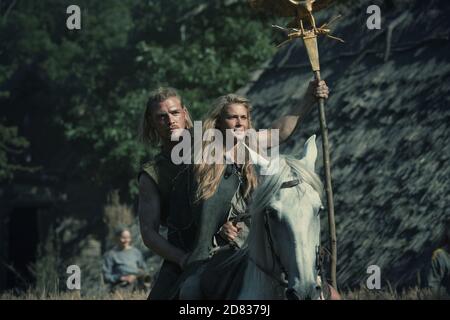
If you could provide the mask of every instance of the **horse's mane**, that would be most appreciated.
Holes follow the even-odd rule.
[[[323,198],[323,186],[317,174],[307,169],[299,160],[289,156],[280,156],[280,160],[279,163],[281,167],[278,174],[270,175],[266,177],[260,186],[256,189],[251,203],[250,210],[252,214],[262,211],[267,205],[271,199],[272,194],[279,191],[283,182],[286,182],[291,171],[297,178],[313,187],[314,190],[318,192],[321,199]]]
[[[321,201],[323,198],[323,186],[317,174],[310,170],[297,159],[293,157],[281,155],[279,161],[280,168],[277,174],[265,176],[263,181],[259,184],[252,197],[249,209],[251,217],[251,223],[250,232],[248,237],[243,245],[241,250],[239,250],[229,258],[223,262],[224,266],[232,261],[236,259],[240,259],[251,251],[254,254],[259,256],[266,253],[260,252],[264,245],[259,241],[261,236],[260,232],[264,232],[264,227],[260,224],[263,223],[263,216],[264,210],[272,199],[273,194],[279,191],[283,183],[289,179],[291,172],[298,179],[310,185],[319,194]],[[304,191],[300,191],[301,183],[295,187],[301,195]]]

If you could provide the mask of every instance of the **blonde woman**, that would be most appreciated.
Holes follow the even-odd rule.
[[[257,178],[254,170],[248,158],[244,154],[243,161],[238,161],[239,151],[237,141],[246,136],[246,132],[253,128],[251,118],[251,104],[246,98],[233,94],[229,94],[218,98],[203,123],[203,133],[216,129],[221,132],[223,137],[230,137],[230,131],[235,138],[231,144],[226,138],[218,149],[215,141],[207,141],[203,143],[202,153],[214,151],[212,157],[217,160],[224,160],[215,162],[205,161],[194,166],[193,184],[189,183],[191,192],[196,195],[177,208],[178,216],[177,221],[187,217],[192,217],[186,220],[184,238],[189,238],[189,233],[192,245],[188,248],[192,251],[187,261],[197,273],[185,280],[180,293],[180,298],[201,299],[200,278],[196,275],[203,270],[203,262],[219,252],[231,252],[241,247],[249,232],[250,218],[246,213],[247,205],[257,184]],[[279,142],[285,141],[295,130],[314,104],[315,97],[328,98],[328,89],[324,81],[314,88],[316,83],[312,82],[309,87],[302,105],[273,123],[271,129],[279,129],[279,139],[274,139],[272,130],[258,131],[254,136],[256,143],[272,147]],[[175,191],[175,196],[188,193],[184,184],[180,183]],[[183,231],[178,237],[183,238]],[[187,225],[195,227],[187,229]]]
[[[238,177],[239,185],[239,192],[235,193],[230,201],[231,206],[228,218],[229,220],[220,230],[219,235],[221,239],[238,245],[242,243],[248,231],[244,222],[231,223],[245,210],[245,205],[257,184],[257,180],[252,166],[248,160],[248,156],[244,157],[245,162],[240,164],[236,161],[237,151],[234,143],[229,150],[225,144],[223,148],[223,157],[227,156],[228,161],[231,157],[232,164],[220,163],[209,164],[204,161],[199,165],[195,166],[195,177],[198,185],[196,197],[201,200],[206,200],[216,194],[223,177],[227,177],[231,172]],[[227,137],[226,130],[232,131],[237,136],[244,136],[246,131],[253,128],[251,117],[251,104],[246,98],[233,94],[228,94],[217,99],[213,107],[203,123],[203,132],[212,129],[217,129],[221,131],[223,136]],[[256,133],[256,142],[258,146],[264,145],[269,148],[283,142],[289,138],[314,105],[315,98],[328,98],[329,91],[324,81],[321,81],[318,86],[313,80],[304,96],[303,103],[288,114],[278,119],[271,125],[271,129],[278,129],[279,135],[278,139],[273,139],[271,130],[260,131]],[[205,142],[202,150],[208,149],[207,145],[211,142]],[[242,240],[238,236],[242,234]]]

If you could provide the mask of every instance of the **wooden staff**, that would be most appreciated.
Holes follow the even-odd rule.
[[[294,21],[290,22],[286,28],[278,26],[272,26],[287,33],[288,39],[279,45],[278,48],[297,38],[302,38],[311,64],[312,70],[317,81],[321,81],[319,55],[317,43],[317,35],[324,35],[330,38],[343,42],[343,40],[330,35],[330,30],[328,26],[339,17],[335,18],[320,27],[317,27],[312,12],[317,11],[324,8],[330,4],[333,0],[308,0],[304,1],[286,0],[249,0],[251,6],[258,9],[263,9],[284,17],[295,17]],[[337,255],[337,246],[333,195],[331,179],[331,170],[329,149],[328,130],[326,120],[324,99],[320,98],[318,102],[321,132],[323,141],[322,146],[323,152],[324,170],[326,183],[325,184],[327,199],[329,234],[329,242],[331,253],[331,264],[330,268],[331,284],[337,291],[337,279],[336,275]],[[309,23],[309,28],[306,30],[303,24],[303,20]]]

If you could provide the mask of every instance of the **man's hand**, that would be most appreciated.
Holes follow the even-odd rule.
[[[239,226],[234,225],[231,221],[228,221],[221,227],[219,231],[219,235],[224,239],[230,242],[235,240],[234,239],[239,235],[237,234],[241,231],[241,227]]]

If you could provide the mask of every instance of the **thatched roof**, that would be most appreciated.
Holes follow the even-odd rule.
[[[449,5],[447,0],[375,1],[363,1],[343,12],[344,18],[337,23],[333,33],[347,41],[344,45],[329,39],[320,40],[319,46],[323,76],[331,89],[331,96],[326,106],[330,140],[338,243],[338,280],[341,287],[353,287],[365,282],[368,276],[366,270],[369,265],[375,264],[381,267],[382,281],[401,286],[415,284],[418,271],[426,265],[433,248],[437,243],[443,219],[450,218],[449,202],[450,154],[450,43],[448,37],[450,33]],[[273,120],[297,102],[312,76],[303,45],[298,41],[280,51],[255,77],[254,81],[240,91],[251,99],[255,107],[255,117],[258,127],[268,127]],[[306,119],[298,133],[281,149],[285,153],[298,154],[306,138],[314,133],[320,135],[317,110]],[[368,30],[366,9],[371,3],[381,6],[382,19],[381,30]],[[317,18],[319,24],[338,12],[336,7],[321,11]],[[326,227],[327,221],[325,212],[322,221],[324,232],[322,238],[327,239]],[[318,170],[322,171],[322,159],[318,158]]]

